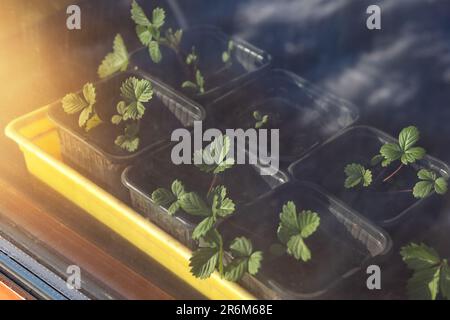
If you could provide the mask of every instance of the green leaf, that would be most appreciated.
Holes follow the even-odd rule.
[[[446,193],[448,189],[447,182],[444,177],[441,177],[435,180],[434,188],[437,194],[438,194],[442,195]]]
[[[248,267],[248,259],[242,258],[237,258],[239,259],[235,259],[226,266],[225,267],[225,278],[226,280],[235,282],[241,279],[245,272],[247,271]]]
[[[371,184],[372,180],[372,174],[370,170],[366,170],[362,165],[353,163],[354,164],[350,164],[345,167],[344,171],[346,175],[347,176],[344,184],[345,188],[352,188],[360,184],[361,184],[365,187],[369,186]]]
[[[177,199],[169,190],[162,188],[158,188],[152,193],[151,197],[154,203],[158,205],[166,208],[176,201]]]
[[[111,120],[112,123],[116,125],[119,125],[121,122],[123,118],[121,117],[123,116],[118,115],[114,115]]]
[[[88,132],[96,127],[102,123],[104,122],[100,118],[97,113],[94,113],[88,121],[86,122],[85,127],[85,131]]]
[[[403,156],[403,152],[399,145],[391,143],[387,143],[382,146],[380,150],[381,155],[385,158],[385,160],[389,161],[389,163],[399,159]]]
[[[373,166],[377,165],[382,162],[384,158],[383,155],[380,154],[375,156],[371,159],[370,165],[371,163],[371,166]]]
[[[98,69],[98,74],[101,79],[105,78],[115,73],[120,71],[124,71],[128,68],[129,60],[129,55],[123,39],[121,35],[117,34],[115,37],[113,45],[113,51],[107,54],[100,65]]]
[[[211,210],[206,204],[196,193],[192,192],[183,195],[180,199],[180,204],[183,210],[192,215],[196,216],[200,216],[207,217],[212,216],[212,214]]]
[[[257,110],[253,112],[253,115],[254,119],[259,121],[262,120],[262,116],[260,112]]]
[[[440,262],[440,258],[437,252],[433,248],[429,247],[424,244],[418,244],[412,243],[408,245],[401,248],[400,253],[404,261],[410,269],[418,270],[431,267],[436,265]]]
[[[151,29],[151,27],[141,26],[142,25],[137,25],[136,28],[136,33],[139,39],[144,46],[148,47],[153,38],[153,33]]]
[[[225,267],[225,279],[232,281],[237,281],[242,278],[242,277],[245,272],[249,272],[250,274],[255,275],[259,271],[263,257],[262,252],[260,251],[253,252],[253,246],[250,240],[244,237],[239,237],[234,239],[230,245],[230,250],[234,259]]]
[[[150,41],[149,45],[148,45],[150,57],[154,63],[158,63],[161,62],[162,58],[162,54],[160,50],[159,43],[156,41]]]
[[[296,207],[293,201],[288,201],[287,203],[283,205],[282,210],[280,214],[280,220],[282,225],[293,230],[298,230],[299,226],[298,220],[297,218]]]
[[[235,210],[235,206],[234,202],[230,199],[226,197],[227,191],[225,187],[223,186],[218,186],[213,189],[212,194],[212,200],[213,198],[212,207],[212,211],[213,215],[216,215],[221,217],[225,217],[231,215]]]
[[[418,160],[422,159],[425,155],[426,153],[425,149],[424,149],[420,147],[414,147],[404,151],[404,153],[401,157],[401,162],[406,165],[409,163],[413,163],[417,160]]]
[[[195,89],[195,91],[198,87],[197,84],[196,84],[191,81],[186,81],[182,83],[182,88],[188,88]]]
[[[138,25],[143,26],[150,26],[152,25],[150,21],[143,10],[138,4],[135,0],[133,0],[132,4],[131,13],[131,17],[134,22]]]
[[[207,247],[203,248],[199,248],[198,250],[194,251],[190,260],[191,273],[196,277],[201,279],[205,279],[211,276],[214,271],[219,260],[220,250],[218,247]]]
[[[121,95],[125,100],[125,102],[121,102],[119,103],[118,108],[123,108],[123,120],[137,120],[142,118],[145,112],[145,107],[143,103],[145,103],[151,100],[153,95],[152,85],[148,80],[144,79],[139,80],[134,77],[130,77],[124,81],[120,89]],[[125,107],[123,107],[124,103],[125,103]]]
[[[65,112],[69,114],[74,114],[79,112],[89,106],[89,104],[81,97],[77,94],[73,93],[68,93],[70,94],[65,95],[63,99],[62,100],[62,105]]]
[[[298,235],[291,237],[287,244],[287,250],[288,254],[292,255],[296,260],[301,260],[305,262],[309,261],[311,258],[311,253],[309,249],[304,242],[302,237],[301,235]]]
[[[210,144],[202,150],[198,150],[194,152],[194,161],[196,166],[202,171],[207,173],[211,173],[218,174],[230,168],[234,165],[234,159],[228,158],[228,154],[230,150],[231,143],[229,137],[225,135],[220,135]],[[202,162],[199,164],[197,163]]]
[[[408,150],[414,145],[418,142],[420,134],[419,135],[419,131],[416,127],[412,126],[410,126],[401,130],[400,134],[399,135],[399,145],[401,149],[401,150],[406,151]]]
[[[182,196],[186,194],[185,188],[182,182],[178,180],[175,180],[172,184],[171,188],[172,192],[177,198],[177,199],[181,199]]]
[[[139,146],[139,141],[140,141],[138,136],[139,130],[139,126],[135,123],[131,123],[133,124],[128,124],[125,128],[125,134],[123,135],[118,136],[115,141],[115,144],[121,148],[128,151],[129,152],[133,152],[137,150]]]
[[[200,93],[204,93],[205,92],[204,88],[205,82],[204,78],[201,73],[200,70],[197,70],[196,73],[196,82],[198,86]]]
[[[90,106],[82,110],[79,116],[79,120],[78,125],[79,123],[79,127],[84,127],[93,112],[93,110],[92,106]]]
[[[248,272],[252,275],[256,275],[258,272],[261,266],[261,263],[263,259],[263,253],[260,251],[255,251],[250,257],[248,261]]]
[[[230,249],[233,256],[233,257],[237,258],[248,257],[252,254],[253,250],[253,247],[251,241],[247,238],[243,237],[239,237],[234,239],[230,245]]]
[[[450,268],[448,264],[447,260],[444,259],[443,262],[441,269],[440,280],[440,291],[442,295],[445,299],[450,300]]]
[[[115,144],[121,148],[128,151],[129,152],[133,152],[137,150],[139,146],[139,138],[137,137],[128,137],[125,135],[121,135],[117,137],[115,141]]]
[[[434,185],[434,182],[428,181],[421,181],[416,183],[413,189],[413,196],[416,198],[424,198],[428,196],[432,193]]]
[[[230,60],[230,54],[227,52],[223,52],[222,55],[222,60],[225,64],[226,63]]]
[[[411,299],[424,300],[435,300],[437,296],[439,290],[440,270],[440,266],[420,270],[414,272],[413,276],[408,280],[407,287],[408,295]]]
[[[197,225],[193,231],[192,235],[192,239],[197,240],[204,236],[213,228],[216,221],[216,217],[210,216],[212,217],[208,217],[203,220]]]
[[[302,211],[299,216],[298,221],[300,229],[300,234],[303,239],[307,238],[311,235],[316,231],[320,224],[320,218],[317,213],[308,210],[306,211]]]
[[[418,178],[423,181],[417,182],[413,189],[413,193],[414,197],[419,198],[424,198],[431,194],[433,190],[438,194],[445,194],[447,191],[447,180],[443,177],[438,177],[436,173],[430,170],[425,169],[421,169],[418,173]]]
[[[155,28],[159,28],[163,26],[165,22],[165,13],[164,9],[157,7],[159,8],[155,8],[152,13],[152,24]]]

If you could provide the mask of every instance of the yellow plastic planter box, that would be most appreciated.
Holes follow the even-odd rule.
[[[207,280],[197,279],[190,274],[189,267],[190,250],[126,205],[65,164],[61,160],[59,139],[56,129],[47,117],[47,106],[10,122],[5,131],[6,135],[17,143],[24,155],[26,164],[30,173],[120,235],[207,297],[211,299],[254,299],[254,297],[237,284],[221,279],[217,271]]]

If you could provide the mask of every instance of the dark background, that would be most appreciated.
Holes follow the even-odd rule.
[[[182,26],[208,24],[216,25],[229,34],[239,36],[270,53],[276,67],[287,69],[357,105],[361,116],[360,123],[372,125],[395,136],[403,126],[416,125],[422,133],[421,144],[432,155],[450,164],[450,22],[450,1],[446,0],[228,0],[162,0],[158,1],[139,1],[147,9],[161,4],[173,19],[169,24]],[[89,80],[94,81],[98,64],[110,49],[115,34],[121,32],[130,50],[138,46],[129,12],[130,0],[50,1],[0,0],[0,42],[0,126],[4,127],[13,118],[58,99],[67,92],[76,90]],[[398,256],[398,248],[406,242],[424,240],[437,248],[443,256],[450,257],[449,237],[450,223],[448,194],[445,198],[421,209],[410,221],[393,230],[389,230],[395,242],[393,259],[383,264],[383,293],[367,293],[364,288],[352,289],[352,298],[394,298],[403,297],[405,278],[408,274]],[[2,168],[11,168],[8,164],[19,162],[21,158],[14,144],[2,136],[0,140]],[[66,6],[78,2],[82,11],[82,30],[70,31],[66,29]],[[366,9],[371,3],[381,6],[382,30],[367,30],[366,25]],[[15,173],[4,169],[2,174],[14,177]]]

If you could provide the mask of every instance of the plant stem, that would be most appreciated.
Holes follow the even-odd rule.
[[[389,180],[399,172],[404,165],[403,164],[399,164],[401,165],[391,174],[383,180],[383,182],[387,182]]]
[[[215,173],[214,176],[211,182],[208,192],[208,194],[211,192],[215,185],[217,181],[218,177],[217,173],[216,175]]]

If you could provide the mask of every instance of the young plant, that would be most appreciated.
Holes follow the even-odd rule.
[[[116,145],[130,152],[133,152],[137,150],[139,146],[139,121],[144,115],[146,109],[144,104],[150,101],[153,96],[153,92],[151,83],[145,79],[140,80],[134,77],[130,77],[124,81],[120,89],[122,99],[117,105],[117,114],[113,116],[111,120],[113,124],[118,125],[123,122],[126,122],[124,135],[120,135],[115,141]]]
[[[223,186],[217,186],[208,194],[206,203],[196,192],[191,192],[183,195],[180,200],[179,203],[182,209],[189,214],[204,218],[196,227],[193,232],[192,237],[194,240],[198,240],[206,235],[209,231],[213,229],[218,219],[227,217],[233,214],[235,210],[235,203],[229,198],[227,198],[227,189]]]
[[[227,64],[230,63],[230,64],[232,63],[231,60],[232,52],[234,49],[235,45],[233,41],[231,39],[228,43],[227,50],[222,53],[222,61]]]
[[[131,13],[132,20],[136,23],[136,32],[138,37],[142,44],[148,48],[150,57],[154,63],[159,63],[162,59],[162,54],[160,48],[161,38],[161,29],[165,22],[165,13],[164,9],[158,7],[153,10],[152,15],[152,19],[150,20],[142,9],[135,0],[133,0],[132,4]]]
[[[174,180],[171,186],[171,191],[163,188],[159,188],[153,192],[151,197],[155,204],[165,207],[168,211],[170,215],[174,215],[181,207],[181,198],[187,193],[184,186],[182,182],[178,180]]]
[[[292,256],[297,260],[301,260],[305,262],[309,261],[311,258],[311,252],[305,243],[304,240],[310,236],[316,231],[320,224],[320,218],[318,214],[309,210],[303,211],[297,214],[295,203],[290,201],[284,205],[280,214],[280,223],[277,232],[278,237],[281,242],[287,246],[287,253]]]
[[[129,54],[122,37],[119,33],[115,37],[113,45],[113,51],[107,54],[98,68],[97,72],[100,78],[105,78],[115,73],[120,71],[124,71],[128,68],[129,60]]]
[[[425,169],[421,169],[418,173],[418,177],[421,181],[417,182],[413,189],[413,193],[414,197],[419,198],[424,198],[430,195],[434,190],[438,194],[442,195],[446,193],[448,188],[446,179],[443,176],[439,177],[435,172]]]
[[[253,116],[256,121],[255,126],[256,129],[259,129],[263,127],[268,124],[269,119],[269,115],[263,115],[260,113],[261,112],[257,110],[253,112]]]
[[[395,161],[400,160],[401,163],[397,169],[382,181],[385,182],[389,180],[399,172],[403,166],[411,164],[421,159],[425,156],[426,152],[424,148],[415,146],[419,139],[420,135],[419,130],[412,125],[401,130],[398,140],[398,143],[387,143],[382,146],[380,150],[380,154],[373,157],[371,163],[376,164],[380,162],[383,167],[386,167]]]
[[[345,188],[352,188],[361,185],[364,187],[368,187],[372,182],[372,173],[370,170],[366,169],[360,164],[353,163],[346,166],[344,170],[346,175],[346,179],[344,184]]]
[[[95,86],[91,83],[86,83],[83,87],[82,96],[76,93],[70,93],[65,96],[62,100],[62,105],[63,109],[66,113],[71,115],[79,113],[79,118],[78,123],[80,128],[83,128],[87,132],[99,125],[102,121],[95,110],[96,96]]]
[[[193,81],[186,81],[182,83],[182,88],[189,88],[197,91],[200,93],[204,93],[205,91],[205,81],[203,76],[198,66],[198,63],[199,59],[195,49],[195,47],[193,47],[191,52],[186,58],[186,65],[191,66],[194,72],[193,72],[195,76],[195,82]]]
[[[256,275],[261,267],[261,262],[263,258],[263,253],[260,251],[254,251],[253,248],[252,242],[248,239],[244,237],[239,237],[234,239],[231,243],[229,248],[233,257],[233,260],[225,266],[224,271],[225,279],[236,282],[240,280],[246,271],[247,272],[252,275]]]
[[[423,244],[418,245],[414,243],[412,243],[402,248],[400,253],[407,266],[414,271],[412,277],[408,280],[407,287],[408,296],[412,299],[429,300],[435,300],[439,294],[439,292],[444,299],[450,300],[450,268],[447,259],[441,259],[439,255],[434,249]]]

